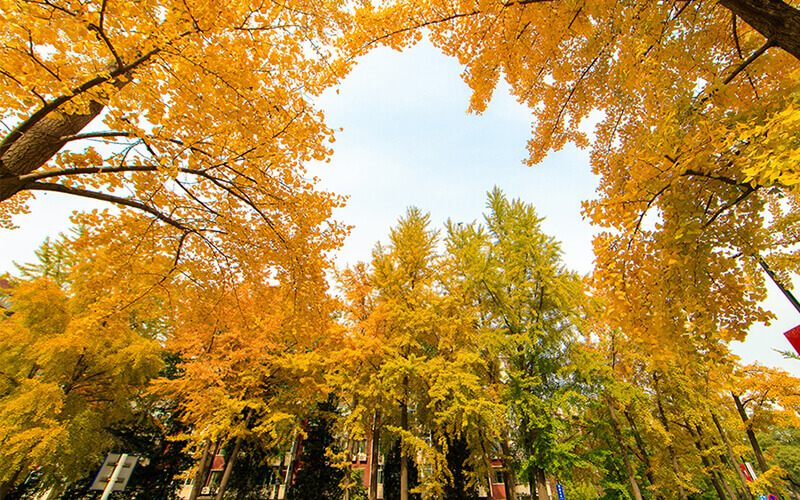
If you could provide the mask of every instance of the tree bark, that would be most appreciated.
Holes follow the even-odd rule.
[[[160,49],[155,49],[127,65],[119,68],[114,64],[108,66],[109,75],[96,77],[73,89],[69,93],[53,99],[29,117],[7,135],[0,143],[0,201],[4,201],[25,188],[27,183],[19,178],[38,169],[48,161],[66,144],[65,137],[76,135],[103,111],[105,104],[97,100],[92,100],[84,113],[67,114],[60,111],[60,107],[77,96],[84,95],[96,87],[109,82],[118,89],[124,88],[132,79],[132,73],[136,68],[150,59]]]
[[[706,455],[706,451],[701,443],[700,436],[693,431],[688,421],[686,421],[685,425],[693,439],[696,448],[698,449],[701,462],[708,472],[714,488],[720,500],[728,500],[724,492],[722,485],[719,480],[717,472]]]
[[[349,437],[346,451],[346,455],[347,465],[345,469],[345,476],[343,480],[343,495],[342,500],[350,500],[350,495],[352,467],[352,454],[353,444],[354,440]]]
[[[769,468],[766,462],[756,436],[749,422],[749,419],[738,394],[731,392],[739,414],[744,424],[747,436],[756,457],[757,462],[762,473],[766,473]]]
[[[624,442],[614,404],[610,396],[606,396],[607,407],[608,407],[612,425],[612,429],[620,447],[627,476],[632,488],[633,493],[635,500],[642,500],[642,495],[637,481],[635,477],[635,473],[631,463],[627,447]]]
[[[800,60],[800,10],[780,0],[719,0],[719,4],[726,8],[739,17],[773,44]]]
[[[379,446],[380,420],[381,416],[380,411],[376,409],[374,415],[373,423],[371,431],[370,460],[369,483],[368,496],[369,500],[377,500],[377,487],[378,465]]]
[[[545,473],[544,469],[534,465],[533,469],[535,477],[535,482],[538,500],[550,500],[547,490],[546,480]]]
[[[503,435],[500,441],[502,454],[504,486],[507,500],[517,500],[516,489],[516,478],[512,464],[513,463],[510,451],[509,440],[507,431],[504,430]]]
[[[211,440],[207,439],[205,444],[194,480],[191,492],[188,500],[196,500],[203,486],[204,480],[207,475],[207,469],[209,468],[210,462],[209,458],[211,445]]]
[[[5,500],[5,499],[26,467],[27,466],[23,465],[14,472],[9,480],[0,483],[0,500]]]
[[[404,444],[405,439],[405,435],[402,435],[400,443],[400,500],[408,500],[408,458]],[[404,399],[401,403],[401,429],[404,434],[409,431],[408,416],[408,394],[409,390],[408,386],[409,382],[407,374],[405,375],[402,382],[403,386]]]
[[[244,439],[243,435],[238,435],[236,439],[232,452],[226,464],[225,468],[215,500],[222,500],[232,469],[237,458]],[[254,410],[250,407],[244,422],[244,431],[246,432],[254,414]]]
[[[670,455],[672,468],[675,475],[676,485],[678,489],[678,494],[679,500],[688,500],[685,491],[680,483],[680,471],[674,447],[673,447],[670,441],[667,447]],[[654,372],[653,376],[656,393],[656,400],[659,413],[659,417],[664,428],[670,434],[670,428],[668,420],[665,413],[661,399],[661,395],[658,384],[659,380],[658,374]]]
[[[739,500],[738,496],[731,487],[727,481],[724,475],[720,470],[717,470],[717,473],[720,479],[722,485],[727,492],[729,497],[734,500]],[[700,425],[696,425],[696,430],[698,435],[701,440],[705,438],[702,429]],[[726,461],[724,456],[720,454],[720,462],[723,466]],[[716,442],[711,438],[709,438],[712,446],[716,446]],[[713,467],[715,464],[712,456],[709,460]]]
[[[628,411],[623,411],[624,414],[631,428],[637,448],[639,452],[645,467],[645,473],[651,485],[655,487],[656,485],[649,456],[634,420]],[[655,493],[654,498],[661,498],[660,493]]]
[[[746,500],[753,500],[747,485],[747,480],[741,468],[738,466],[736,458],[731,445],[714,411],[710,411],[712,419],[725,445],[729,460],[737,475],[737,477],[744,492],[743,495]]]

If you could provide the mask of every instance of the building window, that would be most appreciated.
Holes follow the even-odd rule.
[[[492,480],[493,484],[504,484],[504,477],[502,469],[493,469]]]

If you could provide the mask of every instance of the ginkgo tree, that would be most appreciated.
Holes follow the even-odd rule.
[[[586,204],[585,212],[596,225],[613,229],[597,240],[598,278],[605,281],[604,288],[624,292],[628,282],[639,281],[660,288],[665,282],[654,264],[669,271],[676,293],[680,293],[680,273],[709,273],[704,284],[695,278],[685,307],[741,319],[723,327],[718,334],[725,340],[743,337],[748,324],[767,317],[757,304],[764,295],[762,263],[774,269],[784,285],[797,269],[796,238],[797,185],[794,164],[799,153],[797,136],[798,8],[780,0],[701,2],[598,1],[408,2],[400,0],[357,10],[360,32],[351,42],[361,52],[381,43],[400,48],[428,34],[433,43],[464,65],[464,78],[473,90],[469,110],[484,112],[500,78],[505,78],[513,95],[531,108],[534,116],[529,162],[531,166],[569,142],[592,149],[592,170],[601,177],[598,199]],[[630,303],[647,299],[648,294],[628,298]]]
[[[272,235],[272,246],[281,247],[292,234],[282,223],[290,211],[324,211],[340,201],[332,195],[313,192],[313,179],[306,174],[303,162],[326,159],[331,134],[308,98],[319,93],[345,71],[333,42],[347,24],[348,16],[335,3],[137,2],[52,0],[37,2],[11,0],[3,3],[0,14],[5,29],[0,37],[0,115],[6,128],[0,141],[0,218],[3,227],[12,227],[14,215],[28,210],[28,200],[36,192],[55,192],[101,200],[135,212],[173,231],[168,239],[198,240],[225,256],[224,242],[256,252],[270,249],[251,246],[248,231],[255,226]]]
[[[496,187],[488,196],[485,226],[476,224],[466,225],[449,224],[447,246],[454,259],[454,270],[466,284],[464,300],[476,310],[481,326],[484,347],[500,372],[487,382],[495,387],[508,409],[506,425],[498,437],[506,470],[507,494],[514,499],[516,473],[510,448],[514,442],[521,452],[520,472],[528,480],[531,492],[538,491],[540,500],[546,498],[545,476],[569,467],[575,442],[570,443],[564,432],[578,395],[571,387],[570,375],[565,370],[569,362],[569,347],[577,334],[584,301],[580,277],[564,268],[561,262],[559,244],[540,230],[541,221],[532,205],[516,200],[510,200]]]
[[[41,486],[52,487],[57,491],[67,483],[89,474],[102,460],[105,452],[122,443],[115,429],[136,421],[151,421],[156,429],[160,426],[155,416],[149,412],[145,396],[148,382],[156,376],[164,365],[160,340],[166,330],[165,313],[155,302],[142,301],[115,315],[95,316],[95,311],[103,300],[103,291],[92,287],[92,281],[83,278],[94,269],[90,265],[59,275],[53,275],[53,259],[42,262],[40,275],[35,276],[34,266],[24,266],[29,276],[24,279],[10,279],[11,287],[3,291],[8,307],[0,321],[0,435],[4,444],[1,454],[4,465],[0,474],[0,499],[35,470],[40,474]],[[71,240],[60,240],[42,247],[41,255],[48,255],[47,248],[59,248],[65,256],[63,265],[76,258]]]

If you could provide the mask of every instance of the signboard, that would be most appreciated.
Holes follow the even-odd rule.
[[[90,487],[91,490],[103,491],[108,484],[120,459],[123,455],[118,453],[109,453]],[[132,455],[124,455],[126,457],[121,469],[114,482],[112,491],[123,491],[127,485],[134,468],[138,461],[138,456]]]
[[[784,335],[791,344],[797,353],[800,354],[800,326],[798,326],[784,333]]]
[[[561,484],[557,484],[556,488],[557,492],[558,499],[561,500],[565,500],[565,497],[563,487]]]

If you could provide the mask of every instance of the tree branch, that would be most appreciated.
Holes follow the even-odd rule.
[[[33,182],[26,186],[26,190],[58,192],[112,203],[130,207],[146,212],[154,216],[160,220],[182,231],[189,232],[196,232],[185,226],[176,220],[147,205],[140,202],[102,193],[95,192],[56,184],[39,182]]]
[[[146,62],[154,55],[160,52],[161,48],[155,48],[127,65],[121,67],[109,72],[107,76],[97,76],[72,89],[66,94],[52,100],[45,105],[21,123],[0,142],[0,159],[4,155],[13,144],[19,138],[32,127],[46,116],[74,98],[85,93],[93,88],[110,81],[114,80],[118,77],[126,74]]]
[[[766,40],[768,41],[757,50],[746,60],[737,67],[723,82],[724,86],[728,84],[742,71],[750,64],[769,49],[776,45],[770,40]]]

